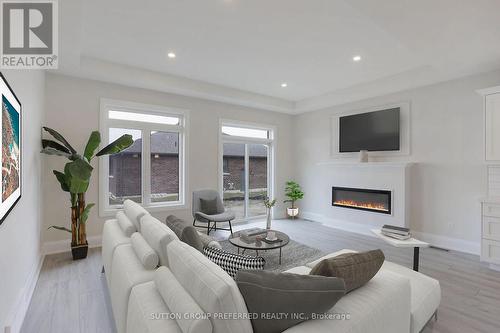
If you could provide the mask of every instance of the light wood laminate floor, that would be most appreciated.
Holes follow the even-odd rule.
[[[101,262],[100,249],[89,249],[89,258],[81,261],[72,261],[70,253],[46,256],[42,269],[22,330],[23,333],[73,333],[114,332],[108,293],[104,277],[101,273]],[[420,271],[440,281],[442,292],[442,300],[439,310],[439,321],[432,321],[423,332],[457,333],[482,332],[492,333],[500,332],[500,273],[488,269],[486,265],[479,262],[478,256],[453,251],[449,252],[431,248],[420,250]],[[387,260],[410,267],[412,263],[412,249],[394,248],[377,238],[347,232],[327,227],[319,223],[300,220],[279,220],[273,222],[273,228],[286,232],[292,239],[327,253],[346,248],[356,250],[383,249]],[[256,225],[263,226],[263,222],[234,226],[236,230]],[[227,232],[219,231],[214,235],[219,239],[227,238]],[[286,257],[286,246],[282,253]]]

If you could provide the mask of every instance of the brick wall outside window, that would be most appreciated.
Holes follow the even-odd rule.
[[[244,157],[224,157],[226,168],[223,179],[223,185],[225,190],[244,190]],[[249,160],[250,167],[249,182],[250,188],[254,189],[257,188],[267,188],[267,158],[263,157],[251,157]]]
[[[141,196],[141,154],[126,154],[125,153],[110,156],[109,181],[109,190],[115,197]],[[171,194],[179,192],[179,160],[178,155],[160,154],[151,154],[151,191],[154,195],[162,193]],[[223,179],[223,185],[225,190],[244,190],[244,157],[224,157],[226,166]],[[263,157],[250,157],[250,168],[249,181],[251,189],[262,188],[267,188],[267,158]]]

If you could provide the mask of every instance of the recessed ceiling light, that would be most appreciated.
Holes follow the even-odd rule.
[[[354,62],[359,62],[361,60],[361,56],[357,55],[354,55],[356,56],[352,56],[354,57],[352,58]]]
[[[167,54],[168,58],[172,58],[170,59],[176,58],[176,54],[172,52],[170,52]]]
[[[285,88],[289,85],[288,84],[284,82],[285,83],[281,83],[281,87],[284,88]]]

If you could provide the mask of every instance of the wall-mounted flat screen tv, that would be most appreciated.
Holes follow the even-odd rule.
[[[1,187],[2,191],[0,199],[0,225],[4,221],[8,214],[19,200],[21,196],[22,168],[21,157],[22,159],[21,110],[21,104],[1,72],[0,74],[0,95],[2,106],[1,131],[1,145],[2,149],[1,160],[2,170]]]
[[[373,151],[396,151],[400,150],[400,107],[376,111],[339,117],[339,152],[343,153],[348,152],[358,152],[362,150]]]

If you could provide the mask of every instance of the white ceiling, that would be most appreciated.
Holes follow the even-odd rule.
[[[66,0],[60,2],[60,73],[90,77],[150,88],[294,113],[441,81],[476,73],[500,68],[500,1],[495,0],[292,0],[86,0]],[[170,50],[178,54],[176,59],[168,59],[166,55]],[[362,55],[362,62],[352,62],[352,56]],[[281,88],[281,82],[288,82],[288,88]]]

